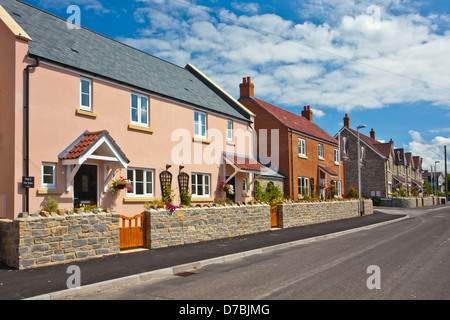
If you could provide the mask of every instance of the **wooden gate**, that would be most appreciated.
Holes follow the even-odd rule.
[[[278,221],[278,205],[276,205],[270,208],[271,218],[271,227],[277,227],[279,226]]]
[[[120,249],[130,248],[135,247],[141,247],[145,246],[146,225],[145,220],[145,215],[146,214],[142,213],[133,217],[127,217],[120,214]]]

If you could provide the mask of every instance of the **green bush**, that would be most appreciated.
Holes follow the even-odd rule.
[[[53,212],[57,213],[58,211],[59,204],[58,201],[50,197],[48,197],[48,199],[44,201],[44,210],[48,212]]]
[[[191,196],[189,192],[189,190],[182,190],[180,193],[181,206],[182,205],[189,206],[191,203]]]
[[[378,197],[372,197],[373,204],[374,206],[378,206],[381,205],[381,199]]]

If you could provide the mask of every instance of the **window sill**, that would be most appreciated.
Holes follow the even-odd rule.
[[[337,166],[341,165],[340,164],[340,162],[336,162],[335,160],[334,164]]]
[[[308,157],[306,155],[298,154],[298,158],[304,159],[308,159]]]
[[[235,142],[228,140],[226,142],[227,145],[235,146],[237,144]]]
[[[193,138],[193,142],[200,142],[206,144],[210,144],[211,142],[211,140],[207,140],[203,138],[195,137]]]
[[[147,202],[155,200],[155,198],[153,197],[125,197],[123,200],[124,203],[138,203]]]
[[[205,197],[204,198],[200,197],[196,198],[195,197],[191,197],[191,202],[213,202],[214,200],[213,198],[209,198]]]
[[[149,133],[154,133],[154,129],[148,127],[138,126],[140,125],[135,125],[130,123],[129,125],[128,123],[128,129],[133,130]]]
[[[318,160],[325,161],[325,159],[324,158],[319,156],[318,159]]]
[[[88,111],[80,109],[76,109],[76,114],[79,115],[90,117],[95,119],[96,117],[97,119],[98,114],[94,112],[90,111]]]
[[[40,195],[61,195],[65,192],[64,191],[59,189],[43,188],[39,188],[41,189],[37,189],[37,194]]]

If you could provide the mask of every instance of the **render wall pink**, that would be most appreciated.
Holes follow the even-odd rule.
[[[223,171],[220,167],[220,155],[223,151],[244,153],[253,156],[253,139],[247,139],[245,146],[238,143],[226,143],[226,133],[228,117],[203,110],[206,114],[209,133],[206,141],[194,141],[194,107],[134,89],[108,80],[91,77],[87,74],[82,74],[55,64],[42,61],[40,66],[33,69],[30,75],[30,135],[30,176],[35,177],[35,188],[30,189],[29,212],[37,212],[43,205],[49,195],[60,203],[60,208],[69,209],[73,207],[73,183],[67,190],[66,181],[68,169],[57,156],[86,130],[91,131],[107,130],[129,160],[128,168],[154,169],[154,198],[129,198],[124,190],[117,196],[113,196],[109,190],[104,193],[104,161],[89,160],[84,164],[96,164],[98,169],[99,206],[103,208],[112,208],[121,214],[134,215],[143,211],[145,202],[162,197],[158,174],[165,169],[166,164],[172,165],[173,183],[175,204],[179,204],[179,196],[177,178],[179,163],[175,163],[171,152],[187,145],[192,157],[182,164],[186,173],[206,173],[211,175],[211,197],[198,199],[199,202],[211,202],[218,198],[217,187]],[[24,191],[20,185],[23,174],[23,115],[24,71],[27,64],[31,64],[36,61],[27,58],[27,43],[14,37],[0,21],[0,38],[2,45],[0,52],[0,86],[2,94],[0,101],[1,112],[0,155],[3,165],[0,171],[0,195],[6,195],[7,201],[5,216],[14,219],[24,208]],[[132,91],[144,95],[149,98],[149,127],[153,129],[153,133],[129,128],[130,120],[130,101]],[[76,111],[80,108],[80,77],[90,78],[92,82],[92,115],[83,115]],[[46,189],[42,187],[42,163],[56,163],[56,189]],[[241,131],[252,136],[254,132],[247,122],[233,119],[233,128],[235,132]],[[241,173],[236,176],[236,184],[240,187],[242,178],[251,179],[250,175]],[[251,193],[251,187],[247,197],[240,192],[236,192],[236,201],[248,200]],[[204,155],[215,155],[213,163],[205,156],[198,161],[199,152]],[[175,139],[180,129],[188,138],[183,140]],[[122,169],[115,173],[114,178],[121,176],[126,177],[126,170]]]

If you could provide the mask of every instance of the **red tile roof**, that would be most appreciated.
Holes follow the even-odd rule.
[[[74,159],[78,158],[87,152],[90,148],[94,146],[99,139],[104,136],[109,140],[114,148],[127,163],[129,160],[109,134],[107,130],[98,131],[90,132],[86,130],[83,134],[79,137],[67,148],[58,156],[63,160]]]
[[[75,159],[82,155],[101,135],[102,137],[103,131],[97,131],[95,132],[86,132],[84,133],[84,137],[71,149],[63,159]]]
[[[256,160],[252,158],[248,157],[241,156],[234,154],[226,154],[227,159],[231,160],[235,166],[242,170],[245,170],[257,172],[262,172],[267,170],[265,166],[264,166]]]
[[[319,163],[318,168],[324,171],[331,176],[335,177],[339,176],[338,175],[335,171],[328,167],[324,165],[320,165]]]
[[[256,102],[264,109],[277,119],[287,127],[289,128],[305,134],[331,143],[337,146],[338,141],[333,137],[313,122],[308,120],[304,117],[281,108],[276,106],[257,98],[251,98]]]

